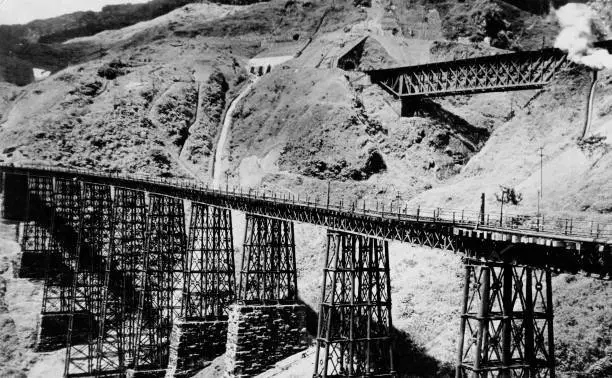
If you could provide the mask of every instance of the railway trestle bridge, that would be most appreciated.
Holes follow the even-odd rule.
[[[372,209],[358,203],[347,204],[247,192],[215,190],[192,182],[45,167],[1,165],[4,218],[20,222],[21,276],[44,281],[44,291],[37,347],[41,351],[67,347],[65,377],[131,376],[136,377],[186,377],[192,375],[214,358],[226,352],[228,376],[255,376],[289,355],[306,349],[305,309],[298,296],[293,222],[310,223],[328,228],[316,341],[315,377],[368,376],[395,376],[391,333],[392,326],[388,242],[392,240],[456,252],[464,257],[465,276],[456,365],[456,377],[555,377],[552,272],[584,273],[604,279],[612,279],[612,225],[561,219],[545,219],[522,216],[493,217],[485,214],[404,208]],[[246,213],[244,252],[236,281],[231,214],[232,209]]]

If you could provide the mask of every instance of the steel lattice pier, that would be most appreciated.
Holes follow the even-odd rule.
[[[193,202],[192,207],[189,237],[188,262],[188,272],[185,287],[184,319],[188,321],[222,318],[228,317],[229,306],[236,298],[234,254],[233,245],[231,212],[228,210]]]
[[[20,269],[20,277],[28,277],[41,279],[45,279],[45,273],[51,254],[54,250],[52,235],[54,213],[53,198],[53,179],[49,177],[28,177],[27,188],[27,196],[25,220],[23,223],[23,232],[21,236],[21,249],[23,254]]]
[[[391,342],[391,297],[388,252],[388,242],[376,239],[343,232],[329,231],[323,279],[322,300],[319,313],[317,345],[314,377],[386,377],[395,376]]]
[[[174,320],[180,316],[184,266],[184,253],[186,249],[184,205],[181,199],[155,195],[150,195],[150,199],[145,247],[145,259],[143,268],[145,289],[140,294],[138,309],[138,319],[136,351],[134,366],[135,370],[162,369],[167,368],[170,349],[170,335]]]
[[[254,303],[272,303],[285,302],[290,303],[297,301],[297,279],[295,258],[294,223],[277,219],[258,216],[247,213],[244,243],[244,249],[238,299],[243,302]]]
[[[456,377],[555,377],[552,289],[550,271],[506,264],[483,263],[469,260],[465,267],[464,296],[460,329]]]
[[[100,368],[96,359],[98,344],[98,335],[105,304],[104,300],[108,291],[104,289],[105,277],[105,272],[108,262],[112,257],[112,233],[113,227],[111,194],[109,186],[96,184],[84,183],[81,188],[82,198],[79,213],[78,241],[77,250],[73,271],[73,282],[70,297],[70,310],[68,331],[65,376],[96,376]],[[86,323],[81,327],[75,327],[75,313],[86,313]]]
[[[71,286],[78,258],[78,235],[81,223],[81,189],[80,182],[71,180],[55,179],[53,201],[55,207],[53,225],[53,232],[54,238],[51,256],[53,261],[47,269],[43,295],[42,315],[55,313],[68,314],[72,309],[72,291]],[[52,263],[59,260],[59,263]]]

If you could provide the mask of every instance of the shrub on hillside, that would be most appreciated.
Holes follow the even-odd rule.
[[[106,63],[101,67],[97,70],[98,76],[99,76],[104,78],[108,80],[113,80],[118,77],[126,74],[126,70],[125,68],[129,66],[120,60],[116,59],[108,63]]]

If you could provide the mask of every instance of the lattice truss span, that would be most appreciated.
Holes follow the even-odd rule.
[[[319,315],[315,372],[315,377],[330,377],[363,376],[377,377],[394,376],[391,340],[391,300],[388,249],[388,243],[382,240],[341,232],[329,231],[323,281],[322,300]]]
[[[289,221],[247,214],[244,242],[244,249],[240,282],[239,301],[255,303],[279,303],[283,302],[292,303],[298,299],[294,233],[293,223]]]
[[[188,272],[185,285],[184,319],[188,321],[209,320],[223,318],[227,318],[230,304],[234,301],[236,296],[234,259],[231,211],[194,202],[192,205],[188,247]]]
[[[506,264],[484,264],[473,262],[465,265],[464,299],[461,320],[457,367],[456,377],[555,377],[552,295],[551,278],[550,271]]]
[[[563,52],[552,49],[536,53],[530,52],[507,54],[405,67],[379,70],[369,72],[372,81],[377,83],[397,97],[440,96],[540,88],[551,82],[556,73],[571,64]]]

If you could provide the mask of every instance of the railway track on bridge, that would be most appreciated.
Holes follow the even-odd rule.
[[[371,208],[365,201],[358,201],[347,204],[323,199],[301,198],[262,193],[252,190],[235,189],[227,191],[210,187],[189,180],[155,178],[146,176],[99,173],[90,171],[39,166],[12,166],[2,165],[0,169],[4,174],[26,177],[55,177],[136,190],[184,199],[217,207],[274,218],[318,225],[333,229],[462,253],[468,256],[496,260],[511,259],[529,265],[549,267],[556,270],[575,272],[580,270],[603,277],[612,277],[612,225],[590,221],[559,218],[548,218],[525,215],[507,215],[503,216],[456,210],[434,209],[410,209],[400,206],[386,210],[382,207]],[[527,258],[522,256],[525,249],[532,249],[536,253]],[[506,257],[499,255],[502,250]]]

